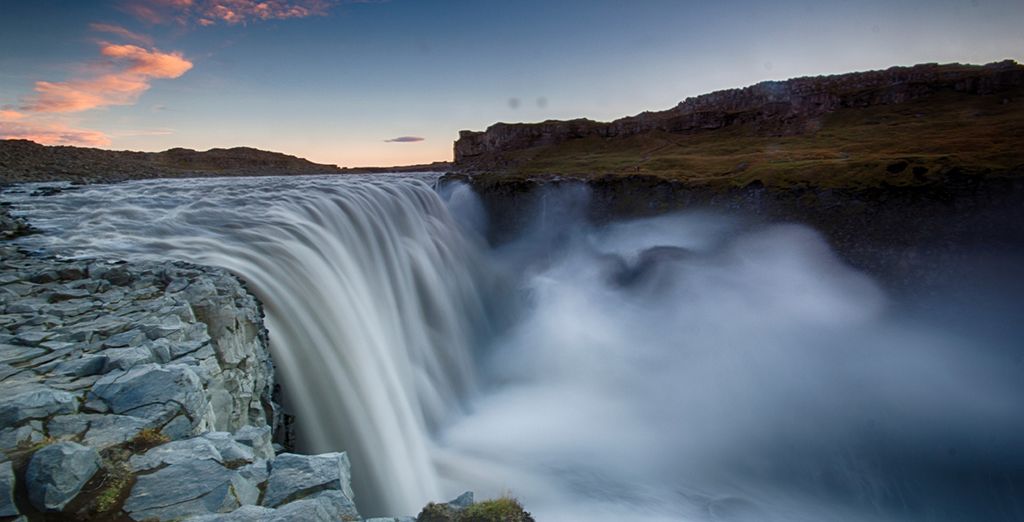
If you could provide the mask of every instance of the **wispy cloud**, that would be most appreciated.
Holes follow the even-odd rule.
[[[411,143],[425,141],[425,138],[416,136],[402,136],[393,138],[384,140],[385,142],[396,143]]]
[[[340,1],[336,0],[145,0],[139,1],[124,1],[120,8],[139,19],[152,24],[172,24],[209,26],[221,23],[232,25],[245,24],[257,21],[290,19],[326,15],[330,9]]]
[[[39,81],[35,83],[35,94],[27,99],[23,109],[32,112],[47,113],[77,112],[105,106],[134,104],[140,95],[151,87],[151,80],[177,78],[192,68],[193,64],[179,53],[166,53],[155,49],[151,50],[129,44],[122,45],[105,43],[101,47],[101,54],[110,60],[114,71],[89,78],[57,82]]]
[[[152,38],[148,36],[136,33],[125,28],[117,25],[101,23],[93,23],[89,25],[93,31],[112,34],[119,36],[125,40],[137,44],[152,47],[154,43]]]

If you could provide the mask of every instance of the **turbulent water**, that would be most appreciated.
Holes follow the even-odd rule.
[[[425,501],[450,498],[469,488],[482,497],[513,493],[541,520],[780,520],[1024,520],[1024,353],[1020,326],[990,319],[1015,316],[1016,300],[1006,303],[968,292],[975,300],[954,304],[958,314],[922,313],[891,297],[876,281],[844,265],[815,231],[799,225],[760,225],[713,213],[687,213],[593,227],[573,211],[585,203],[586,191],[569,189],[525,210],[537,219],[517,240],[492,249],[481,239],[487,225],[474,194],[462,185],[434,192],[431,177],[376,176],[144,181],[83,188],[46,197],[7,194],[44,234],[23,241],[69,254],[168,257],[227,267],[246,279],[265,304],[273,352],[304,451],[348,450],[353,461],[357,502],[365,514],[414,514]]]

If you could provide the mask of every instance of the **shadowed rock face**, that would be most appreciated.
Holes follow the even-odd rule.
[[[763,82],[744,88],[719,91],[687,99],[672,109],[658,112],[647,112],[606,123],[583,119],[525,124],[496,123],[483,132],[461,131],[454,147],[456,168],[476,170],[509,168],[512,161],[505,153],[534,147],[552,145],[583,137],[620,138],[655,131],[688,134],[742,124],[749,124],[757,134],[776,136],[800,134],[816,129],[820,116],[842,109],[906,103],[948,90],[969,94],[992,94],[1024,85],[1024,67],[1010,60],[981,66],[953,64],[925,64],[874,71]]]

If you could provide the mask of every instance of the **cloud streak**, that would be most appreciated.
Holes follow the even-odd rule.
[[[255,21],[278,20],[323,16],[338,2],[333,0],[149,0],[125,2],[121,4],[121,8],[139,19],[152,24],[170,24],[210,26],[220,23],[231,25],[247,24]]]
[[[123,27],[111,24],[99,23],[93,23],[89,25],[93,31],[112,34],[119,36],[125,40],[131,42],[141,45],[152,47],[154,44],[153,39],[148,36],[133,32]]]
[[[95,77],[58,82],[39,81],[35,83],[35,94],[27,99],[23,110],[39,113],[61,113],[78,112],[106,106],[135,104],[141,94],[151,88],[151,80],[177,78],[192,68],[193,64],[179,53],[166,53],[155,49],[150,50],[131,44],[122,45],[105,43],[101,47],[101,54],[110,60],[115,70]]]
[[[401,136],[393,138],[389,139],[383,141],[393,143],[409,143],[420,142],[425,141],[425,138],[416,136]]]

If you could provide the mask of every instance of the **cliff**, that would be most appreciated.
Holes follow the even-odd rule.
[[[321,174],[340,173],[344,171],[335,165],[318,164],[294,156],[244,147],[203,151],[179,148],[153,153],[148,152],[114,151],[66,146],[45,146],[26,140],[0,140],[0,184],[29,181],[56,181],[103,182],[164,177],[198,177]]]
[[[593,175],[646,173],[703,184],[725,181],[734,186],[757,180],[771,186],[779,175],[800,174],[806,179],[823,168],[834,167],[882,172],[893,163],[906,162],[900,172],[918,160],[927,171],[957,167],[968,170],[986,163],[975,158],[957,158],[956,154],[975,152],[996,158],[995,169],[1013,168],[1024,163],[1019,154],[1024,134],[1024,67],[1010,60],[986,65],[927,64],[865,72],[764,82],[744,88],[720,91],[687,99],[670,110],[644,113],[605,123],[583,119],[525,124],[496,123],[483,132],[461,131],[454,147],[456,169],[467,172],[532,175],[545,174]],[[999,143],[958,143],[952,133],[968,140],[972,135],[996,139]]]

